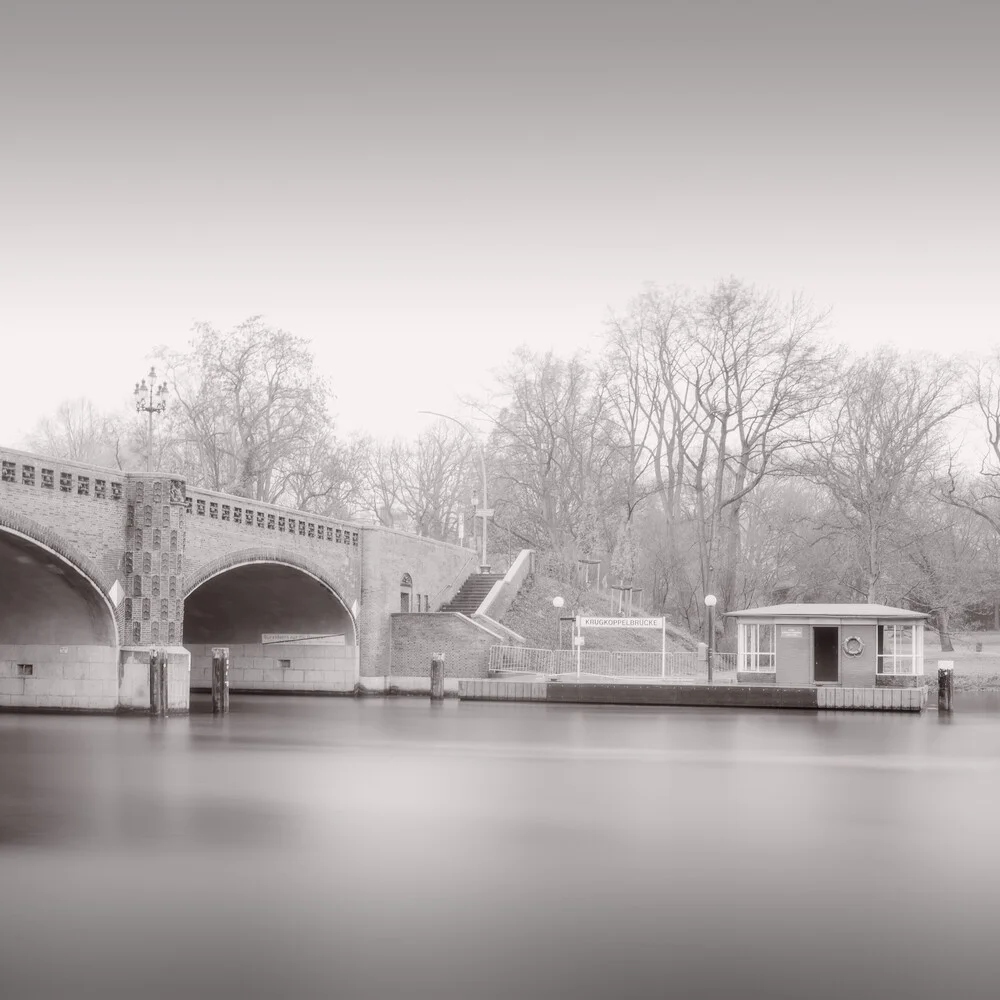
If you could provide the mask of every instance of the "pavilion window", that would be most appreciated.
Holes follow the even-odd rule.
[[[879,674],[888,675],[915,675],[923,673],[923,627],[912,624],[883,624],[878,627],[877,669]]]
[[[740,671],[770,673],[775,672],[775,626],[771,624],[744,624],[740,626],[738,641],[738,659]]]

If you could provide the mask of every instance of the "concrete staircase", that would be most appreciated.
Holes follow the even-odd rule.
[[[496,582],[504,578],[504,574],[486,574],[476,573],[469,576],[452,600],[439,609],[443,612],[459,612],[470,616],[474,614],[490,592]]]

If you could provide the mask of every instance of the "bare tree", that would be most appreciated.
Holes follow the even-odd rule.
[[[724,607],[731,607],[740,585],[743,504],[782,459],[805,439],[809,417],[830,398],[840,362],[839,352],[826,346],[818,336],[825,318],[798,298],[785,305],[776,298],[730,279],[698,297],[682,291],[663,293],[652,287],[632,303],[626,316],[609,324],[609,395],[624,432],[621,437],[626,459],[629,511],[651,494],[659,497],[665,559],[675,567],[674,608],[689,607],[701,618],[701,595],[714,589]],[[692,578],[686,565],[692,539],[697,545],[697,572]]]
[[[140,468],[142,451],[134,447],[131,438],[131,428],[124,417],[99,411],[90,399],[78,398],[60,404],[53,415],[42,419],[27,438],[28,447],[52,456],[92,464],[122,469]]]
[[[386,442],[367,437],[357,441],[352,463],[357,472],[357,495],[361,508],[386,527],[405,528],[439,540],[457,541],[459,520],[465,513],[472,484],[479,481],[472,442],[466,433],[441,419],[426,430],[413,443],[400,440]]]
[[[942,651],[953,651],[951,632],[956,623],[961,621],[966,609],[980,602],[990,574],[985,558],[984,531],[989,531],[986,524],[969,511],[946,505],[933,498],[927,499],[911,512],[905,543],[899,547],[901,557],[896,588],[901,597],[908,605],[928,613],[938,631]]]
[[[841,531],[852,539],[861,568],[856,595],[871,604],[885,593],[883,577],[891,537],[919,493],[927,491],[946,454],[945,428],[949,418],[965,405],[954,365],[932,358],[904,356],[886,347],[857,360],[846,373],[843,397],[824,422],[826,426],[807,446],[797,471],[826,490],[841,519]]]
[[[362,481],[358,471],[364,458],[359,441],[339,442],[329,433],[315,436],[301,463],[290,465],[286,480],[286,491],[290,502],[295,508],[329,516],[349,517],[361,503]]]
[[[313,354],[304,340],[264,324],[257,316],[224,334],[207,324],[199,324],[189,352],[181,353],[159,350],[175,400],[169,408],[173,447],[170,463],[188,474],[192,481],[207,487],[266,502],[294,502],[304,472],[314,462],[326,462],[330,451],[325,440],[331,426],[327,412],[328,386],[314,370]],[[332,486],[320,489],[315,495],[329,497]]]
[[[359,493],[359,508],[378,523],[386,527],[402,527],[406,516],[402,499],[404,458],[403,447],[399,442],[387,443],[368,437],[359,440],[357,474],[360,482]]]
[[[947,472],[942,483],[942,497],[946,502],[969,511],[985,521],[996,535],[1000,537],[1000,348],[994,348],[992,354],[963,366],[964,382],[979,425],[983,433],[984,450],[977,473],[968,474],[954,458],[949,462]]]
[[[694,501],[701,530],[702,586],[717,590],[723,607],[732,607],[741,552],[740,514],[744,501],[774,468],[777,460],[807,440],[808,420],[830,398],[839,370],[840,354],[815,337],[825,318],[798,297],[785,307],[774,297],[732,280],[720,284],[700,300],[691,348],[694,391],[690,411],[698,433],[683,453],[694,490]]]
[[[466,432],[441,419],[419,436],[412,446],[404,451],[401,470],[400,497],[403,507],[418,534],[441,540],[455,540],[458,536],[458,519],[463,516],[472,483],[478,482],[479,477],[474,465],[473,445]]]
[[[492,411],[494,427],[489,444],[495,481],[490,494],[522,539],[539,550],[553,554],[567,568],[584,554],[610,549],[615,537],[615,509],[620,506],[621,486],[619,451],[610,438],[614,431],[606,392],[580,356],[565,361],[550,354],[538,355],[522,347],[499,379],[503,390],[503,403]]]

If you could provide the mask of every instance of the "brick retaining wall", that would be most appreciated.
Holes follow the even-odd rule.
[[[391,616],[392,659],[390,672],[392,677],[413,677],[429,675],[431,660],[434,654],[443,653],[445,657],[445,677],[487,677],[490,647],[501,641],[498,637],[459,613],[441,612],[429,614],[395,614]]]

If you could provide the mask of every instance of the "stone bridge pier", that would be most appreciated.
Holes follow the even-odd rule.
[[[179,476],[117,472],[0,448],[0,708],[147,711],[149,704],[148,668],[151,649],[167,651],[169,711],[187,711],[192,689],[209,689],[212,647],[230,648],[230,690],[343,694],[356,692],[364,676],[381,676],[390,668],[389,615],[415,595],[426,611],[450,598],[475,565],[475,552],[401,532],[324,517],[191,487]],[[408,595],[399,593],[402,579],[408,580]]]

